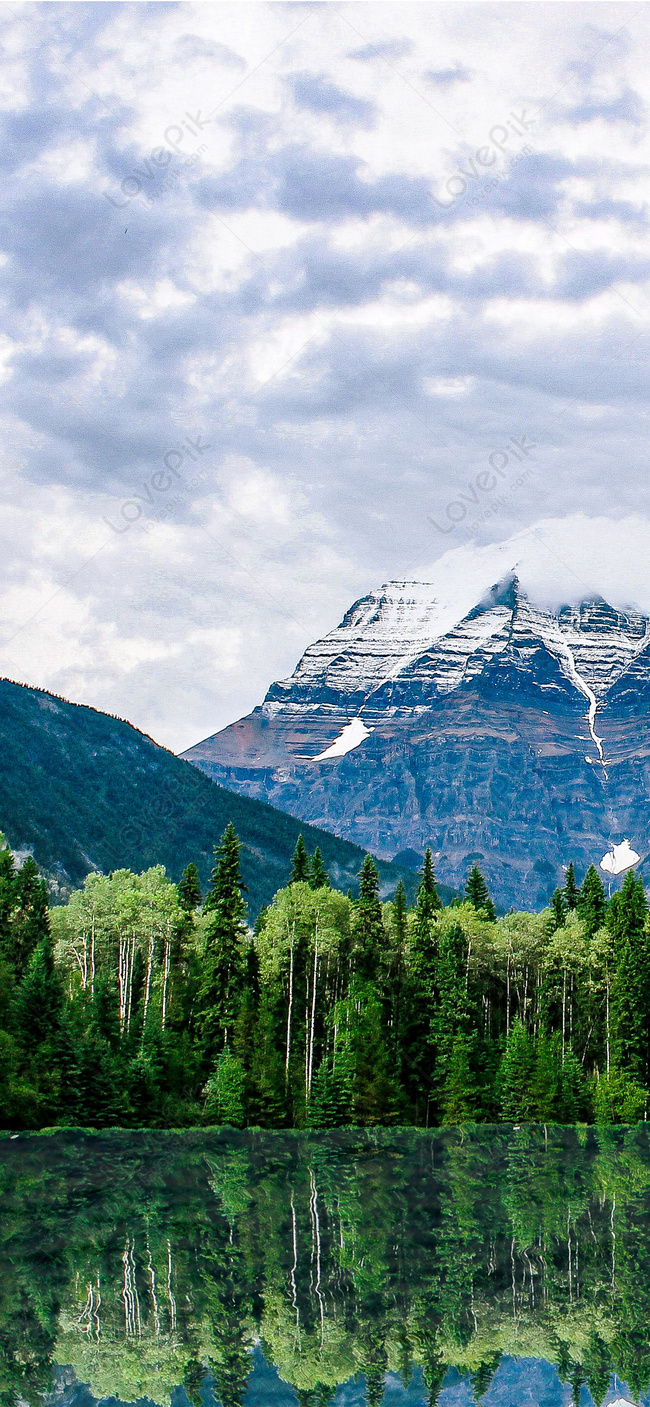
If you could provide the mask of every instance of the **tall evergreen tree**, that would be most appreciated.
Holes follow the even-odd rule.
[[[368,854],[364,860],[360,874],[359,896],[355,904],[352,931],[352,969],[362,980],[370,982],[381,981],[383,964],[387,954],[387,942],[379,890],[379,878],[377,868],[372,857]]]
[[[51,935],[47,931],[30,958],[26,974],[18,989],[16,1000],[18,1033],[26,1049],[31,1050],[45,1042],[53,1043],[58,1033],[63,996],[60,976],[55,966]]]
[[[316,847],[311,863],[311,872],[309,876],[309,881],[310,885],[313,890],[330,887],[330,878],[323,861],[320,849],[320,847]]]
[[[563,891],[557,887],[551,896],[550,905],[553,917],[553,926],[555,930],[565,925],[567,911]]]
[[[535,1111],[533,1085],[534,1055],[530,1038],[521,1021],[517,1019],[512,1027],[500,1068],[498,1080],[503,1118],[509,1122],[527,1121],[534,1117]]]
[[[202,981],[198,1001],[198,1027],[203,1063],[211,1065],[232,1037],[240,1006],[244,974],[246,926],[245,917],[246,907],[243,895],[245,888],[240,869],[240,843],[231,822],[215,850],[216,862],[212,875],[212,887],[206,898],[204,909],[210,915],[205,937]]]
[[[192,861],[184,870],[178,888],[180,906],[186,913],[192,913],[202,903],[202,896],[197,867]]]
[[[15,904],[11,926],[11,940],[13,961],[18,978],[26,972],[31,956],[39,944],[49,936],[48,905],[49,899],[47,887],[33,859],[30,855],[15,875]]]
[[[292,867],[290,879],[290,883],[310,882],[311,868],[309,857],[302,834],[299,834],[292,858]]]
[[[607,901],[603,883],[592,863],[587,871],[580,891],[580,895],[577,907],[579,916],[584,923],[587,937],[591,938],[598,929],[604,926],[607,909]]]
[[[484,911],[488,920],[496,922],[496,912],[484,877],[475,863],[471,870],[465,885],[465,892],[469,901],[477,911]]]
[[[389,979],[388,983],[390,1011],[389,1019],[391,1043],[396,1052],[400,1051],[403,996],[406,960],[407,928],[407,916],[408,908],[406,890],[400,879],[394,897],[390,927],[391,949]]]
[[[650,1079],[650,935],[648,931],[648,908],[643,882],[630,869],[619,893],[613,896],[609,906],[607,921],[614,938],[616,967],[612,991],[612,1023],[616,1064],[645,1086]]]
[[[422,873],[417,892],[415,920],[415,927],[417,934],[422,934],[426,925],[428,925],[435,915],[442,907],[436,884],[432,853],[430,847],[427,847],[424,858]]]
[[[575,910],[578,906],[580,895],[580,891],[576,882],[574,865],[571,861],[566,869],[565,884],[563,890],[563,896],[566,907],[568,911]]]

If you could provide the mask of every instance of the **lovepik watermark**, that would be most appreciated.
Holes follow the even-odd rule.
[[[118,209],[124,209],[134,199],[141,195],[149,205],[153,199],[144,188],[145,182],[154,182],[160,177],[162,170],[169,166],[176,156],[187,156],[186,147],[182,149],[180,144],[187,141],[185,129],[193,137],[200,136],[203,130],[211,121],[210,117],[202,118],[200,110],[194,115],[187,111],[181,123],[170,124],[163,133],[163,139],[166,145],[155,147],[147,158],[128,175],[123,178],[120,188],[124,200],[115,199],[107,192],[101,192],[109,203]],[[199,153],[207,149],[205,143],[195,152],[182,164],[187,165],[198,159]]]
[[[489,469],[482,469],[468,482],[467,491],[459,491],[456,497],[445,506],[444,515],[449,526],[441,525],[431,514],[427,514],[427,520],[441,533],[445,535],[454,531],[468,516],[473,510],[480,511],[484,501],[483,495],[491,495],[499,485],[499,480],[505,480],[508,476],[506,472],[509,466],[512,472],[512,461],[524,462],[536,447],[534,443],[529,443],[525,434],[519,440],[512,436],[505,449],[494,450],[488,457]]]
[[[121,534],[125,533],[141,518],[148,508],[157,509],[163,495],[167,494],[171,488],[182,482],[181,467],[187,468],[186,460],[198,462],[202,455],[212,448],[212,444],[202,444],[200,435],[193,439],[188,436],[182,444],[171,448],[162,457],[163,468],[157,468],[141,485],[142,492],[134,492],[121,503],[117,516],[117,524],[104,515],[103,520],[115,533]],[[206,471],[200,471],[189,485],[184,484],[185,489],[197,486],[206,476]]]
[[[444,189],[450,198],[445,201],[432,194],[431,197],[437,205],[444,209],[450,208],[468,189],[468,182],[481,180],[487,173],[486,168],[493,166],[498,159],[497,152],[510,156],[512,148],[506,151],[506,143],[511,140],[511,133],[508,128],[518,136],[525,136],[530,128],[535,125],[535,118],[527,118],[525,108],[521,115],[511,112],[508,125],[496,124],[492,127],[488,135],[489,144],[478,148],[471,159],[466,160],[463,166],[459,166],[457,172],[448,178],[444,185]],[[523,154],[530,154],[532,148],[523,148]]]

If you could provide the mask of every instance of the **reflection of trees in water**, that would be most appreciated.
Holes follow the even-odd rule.
[[[339,1384],[363,1372],[368,1407],[380,1404],[387,1370],[409,1381],[414,1365],[421,1368],[432,1407],[450,1365],[469,1373],[477,1403],[489,1388],[502,1353],[545,1357],[556,1364],[577,1405],[583,1383],[601,1403],[613,1368],[638,1396],[650,1383],[650,1145],[644,1125],[634,1129],[505,1128],[439,1132],[342,1130],[323,1134],[223,1132],[65,1133],[4,1142],[0,1171],[4,1226],[0,1255],[0,1344],[3,1402],[38,1401],[49,1385],[51,1361],[70,1364],[96,1395],[147,1396],[164,1403],[181,1382],[195,1407],[207,1372],[223,1407],[240,1407],[256,1341],[297,1393],[301,1407],[325,1407]]]

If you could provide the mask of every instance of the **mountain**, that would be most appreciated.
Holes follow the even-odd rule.
[[[599,861],[609,846],[628,836],[642,857],[650,848],[650,621],[635,610],[618,611],[596,596],[553,612],[537,608],[526,596],[514,573],[509,573],[459,620],[427,583],[393,581],[354,604],[336,629],[308,648],[291,678],[272,684],[262,705],[244,718],[185,752],[184,757],[237,793],[266,800],[386,856],[432,845],[441,879],[458,887],[475,859],[484,870],[501,904],[544,905],[570,859],[583,867]]]
[[[242,869],[248,888],[249,911],[253,917],[287,881],[292,853],[300,830],[311,853],[319,845],[334,884],[344,889],[355,888],[365,850],[305,824],[269,805],[232,794],[121,719],[2,678],[0,682],[0,746],[4,763],[0,777],[0,827],[16,852],[31,852],[62,898],[92,870],[107,872],[119,868],[142,869],[162,863],[175,881],[190,860],[196,862],[205,891],[213,863],[213,848],[231,819],[243,843]],[[416,881],[408,865],[379,864],[383,893],[392,893],[401,877],[412,895]]]

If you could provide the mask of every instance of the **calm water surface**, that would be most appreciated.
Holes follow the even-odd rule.
[[[441,1406],[552,1407],[609,1403],[621,1396],[644,1403],[650,1379],[650,1140],[646,1129],[562,1129],[542,1128],[423,1131],[342,1131],[319,1134],[235,1132],[69,1132],[1,1138],[0,1388],[4,1403],[90,1407],[97,1399],[150,1400],[164,1407],[326,1407],[379,1407]]]

